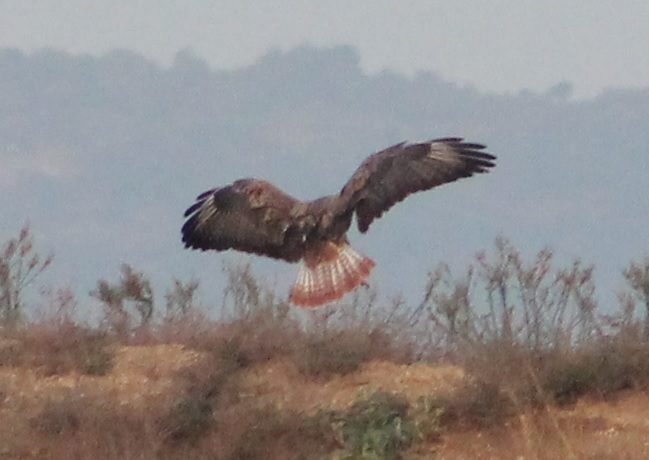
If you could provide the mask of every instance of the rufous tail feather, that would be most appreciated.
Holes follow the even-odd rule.
[[[328,260],[323,260],[314,265],[303,262],[300,267],[297,280],[291,289],[289,297],[289,301],[301,307],[316,307],[340,298],[345,294],[353,290],[365,282],[375,264],[373,260],[360,254],[345,243],[340,245],[335,245],[338,255]]]

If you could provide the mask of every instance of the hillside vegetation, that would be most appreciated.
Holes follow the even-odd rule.
[[[601,315],[593,299],[592,267],[577,261],[567,267],[557,267],[550,250],[525,258],[504,238],[497,239],[494,249],[479,254],[463,274],[453,275],[445,264],[430,273],[426,293],[416,307],[395,299],[391,305],[379,305],[371,290],[360,291],[332,306],[307,311],[294,308],[256,280],[248,266],[223,268],[228,281],[220,307],[200,305],[198,283],[176,281],[159,304],[145,275],[125,265],[117,281],[100,280],[87,301],[99,312],[93,321],[79,317],[77,300],[65,289],[45,292],[39,308],[29,307],[24,300],[28,288],[51,263],[36,251],[28,226],[4,245],[0,259],[0,307],[2,314],[0,349],[0,425],[0,458],[318,459],[481,458],[505,459],[608,458],[644,458],[649,452],[645,416],[649,401],[644,392],[649,382],[649,330],[640,307],[649,305],[649,261],[632,263],[624,273],[628,287],[615,314]]]

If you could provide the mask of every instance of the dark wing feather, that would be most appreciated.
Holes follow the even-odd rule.
[[[186,221],[182,228],[182,240],[187,248],[206,250],[210,249],[221,250],[233,249],[293,262],[300,259],[302,238],[299,233],[303,225],[295,219],[295,211],[301,203],[265,181],[253,179],[243,179],[228,186],[210,190],[197,197],[197,202],[185,211]]]
[[[443,138],[415,144],[400,143],[368,157],[356,171],[341,192],[341,199],[345,204],[344,208],[354,207],[360,232],[366,232],[373,220],[379,217],[392,206],[412,193],[425,190],[478,173],[484,173],[494,166],[496,157],[483,151],[484,145],[464,142],[461,138]]]

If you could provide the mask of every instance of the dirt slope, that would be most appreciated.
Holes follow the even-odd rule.
[[[209,355],[178,345],[120,347],[116,350],[114,364],[110,372],[102,377],[76,374],[45,376],[40,370],[17,367],[0,367],[0,458],[48,458],[52,432],[65,434],[66,426],[74,427],[74,420],[58,415],[51,420],[43,417],[43,409],[61,406],[69,410],[70,405],[79,404],[82,408],[89,400],[94,405],[140,411],[171,403],[187,391],[189,381],[185,376],[202,371],[208,363]],[[446,431],[435,443],[414,445],[407,453],[407,458],[471,459],[532,459],[585,458],[590,459],[649,458],[649,396],[639,392],[627,392],[608,402],[583,400],[571,408],[528,410],[493,429]],[[313,379],[302,375],[290,361],[274,360],[242,370],[238,377],[238,403],[244,404],[248,401],[311,416],[324,408],[340,410],[377,391],[403,395],[411,404],[421,396],[448,395],[470,384],[471,380],[460,368],[452,366],[404,365],[378,361],[366,363],[356,372],[327,379]]]

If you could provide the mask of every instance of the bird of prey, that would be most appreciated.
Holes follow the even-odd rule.
[[[268,182],[260,179],[242,179],[226,186],[213,188],[199,195],[193,205],[186,210],[184,215],[187,219],[182,228],[182,240],[186,248],[221,251],[232,249],[283,260],[292,263],[301,262],[297,279],[290,291],[289,302],[304,307],[315,307],[336,300],[365,282],[375,264],[373,260],[355,251],[349,244],[346,234],[355,215],[360,233],[365,233],[373,221],[398,202],[413,193],[426,190],[478,173],[484,173],[494,166],[496,157],[484,151],[485,145],[466,142],[461,138],[448,137],[417,143],[399,143],[369,156],[357,169],[339,193],[310,201],[301,201],[290,196]]]

